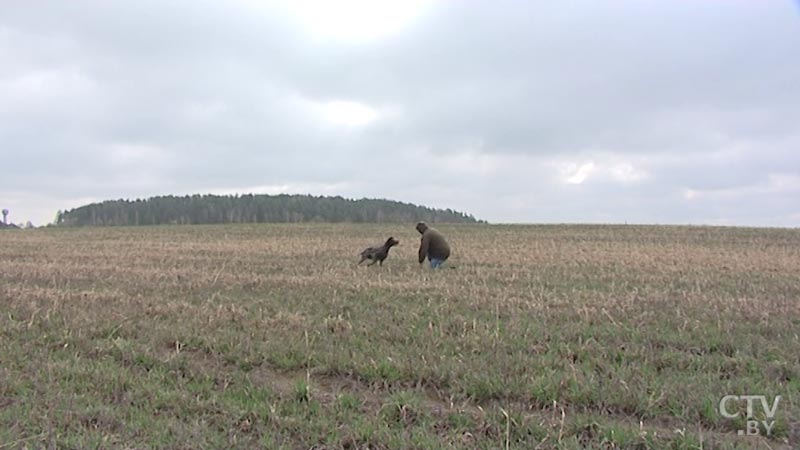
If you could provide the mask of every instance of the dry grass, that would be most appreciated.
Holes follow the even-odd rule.
[[[621,226],[441,226],[455,250],[450,270],[422,270],[415,261],[418,234],[408,225],[254,225],[15,231],[0,232],[0,448],[62,448],[566,448],[797,448],[800,431],[800,230]],[[723,419],[716,407],[726,394],[782,396],[772,437],[736,436],[744,421]],[[356,267],[358,251],[391,235],[401,240],[382,267]]]

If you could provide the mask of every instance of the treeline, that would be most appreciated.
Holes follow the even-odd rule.
[[[273,223],[324,222],[391,223],[426,221],[433,223],[474,223],[478,221],[471,215],[449,209],[443,210],[383,199],[364,199],[354,200],[345,198],[304,195],[255,195],[247,194],[232,196],[202,195],[182,196],[163,196],[133,200],[114,200],[82,206],[72,210],[58,212],[55,224],[59,226],[123,226],[181,224]]]

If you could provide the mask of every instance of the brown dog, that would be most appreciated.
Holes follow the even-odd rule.
[[[378,262],[379,262],[382,267],[382,262],[387,258],[390,248],[399,244],[399,241],[394,239],[393,237],[389,237],[383,245],[370,247],[363,250],[360,255],[361,259],[358,264],[359,265],[366,260],[371,260],[370,266]]]

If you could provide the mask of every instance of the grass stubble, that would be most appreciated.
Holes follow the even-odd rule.
[[[144,448],[395,449],[475,448],[486,449],[676,449],[800,449],[800,230],[653,226],[440,226],[453,245],[452,270],[422,270],[416,262],[417,232],[407,225],[326,225],[318,224],[52,229],[0,233],[0,448]],[[717,409],[724,395],[782,396],[771,437],[738,436],[745,418],[725,419]],[[358,250],[391,234],[401,240],[383,267],[356,267]]]

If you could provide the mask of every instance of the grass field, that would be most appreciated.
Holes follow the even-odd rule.
[[[800,230],[634,226],[440,226],[454,249],[450,270],[426,271],[415,262],[419,236],[411,225],[268,225],[58,229],[0,231],[0,448],[158,448],[379,449],[400,448],[567,449],[596,448],[655,449],[800,449]],[[781,395],[770,437],[740,436],[737,431],[746,428],[745,402],[730,402],[728,409],[742,413],[734,420],[720,414],[719,401],[726,395]],[[358,251],[391,235],[401,240],[382,267],[355,267]]]

